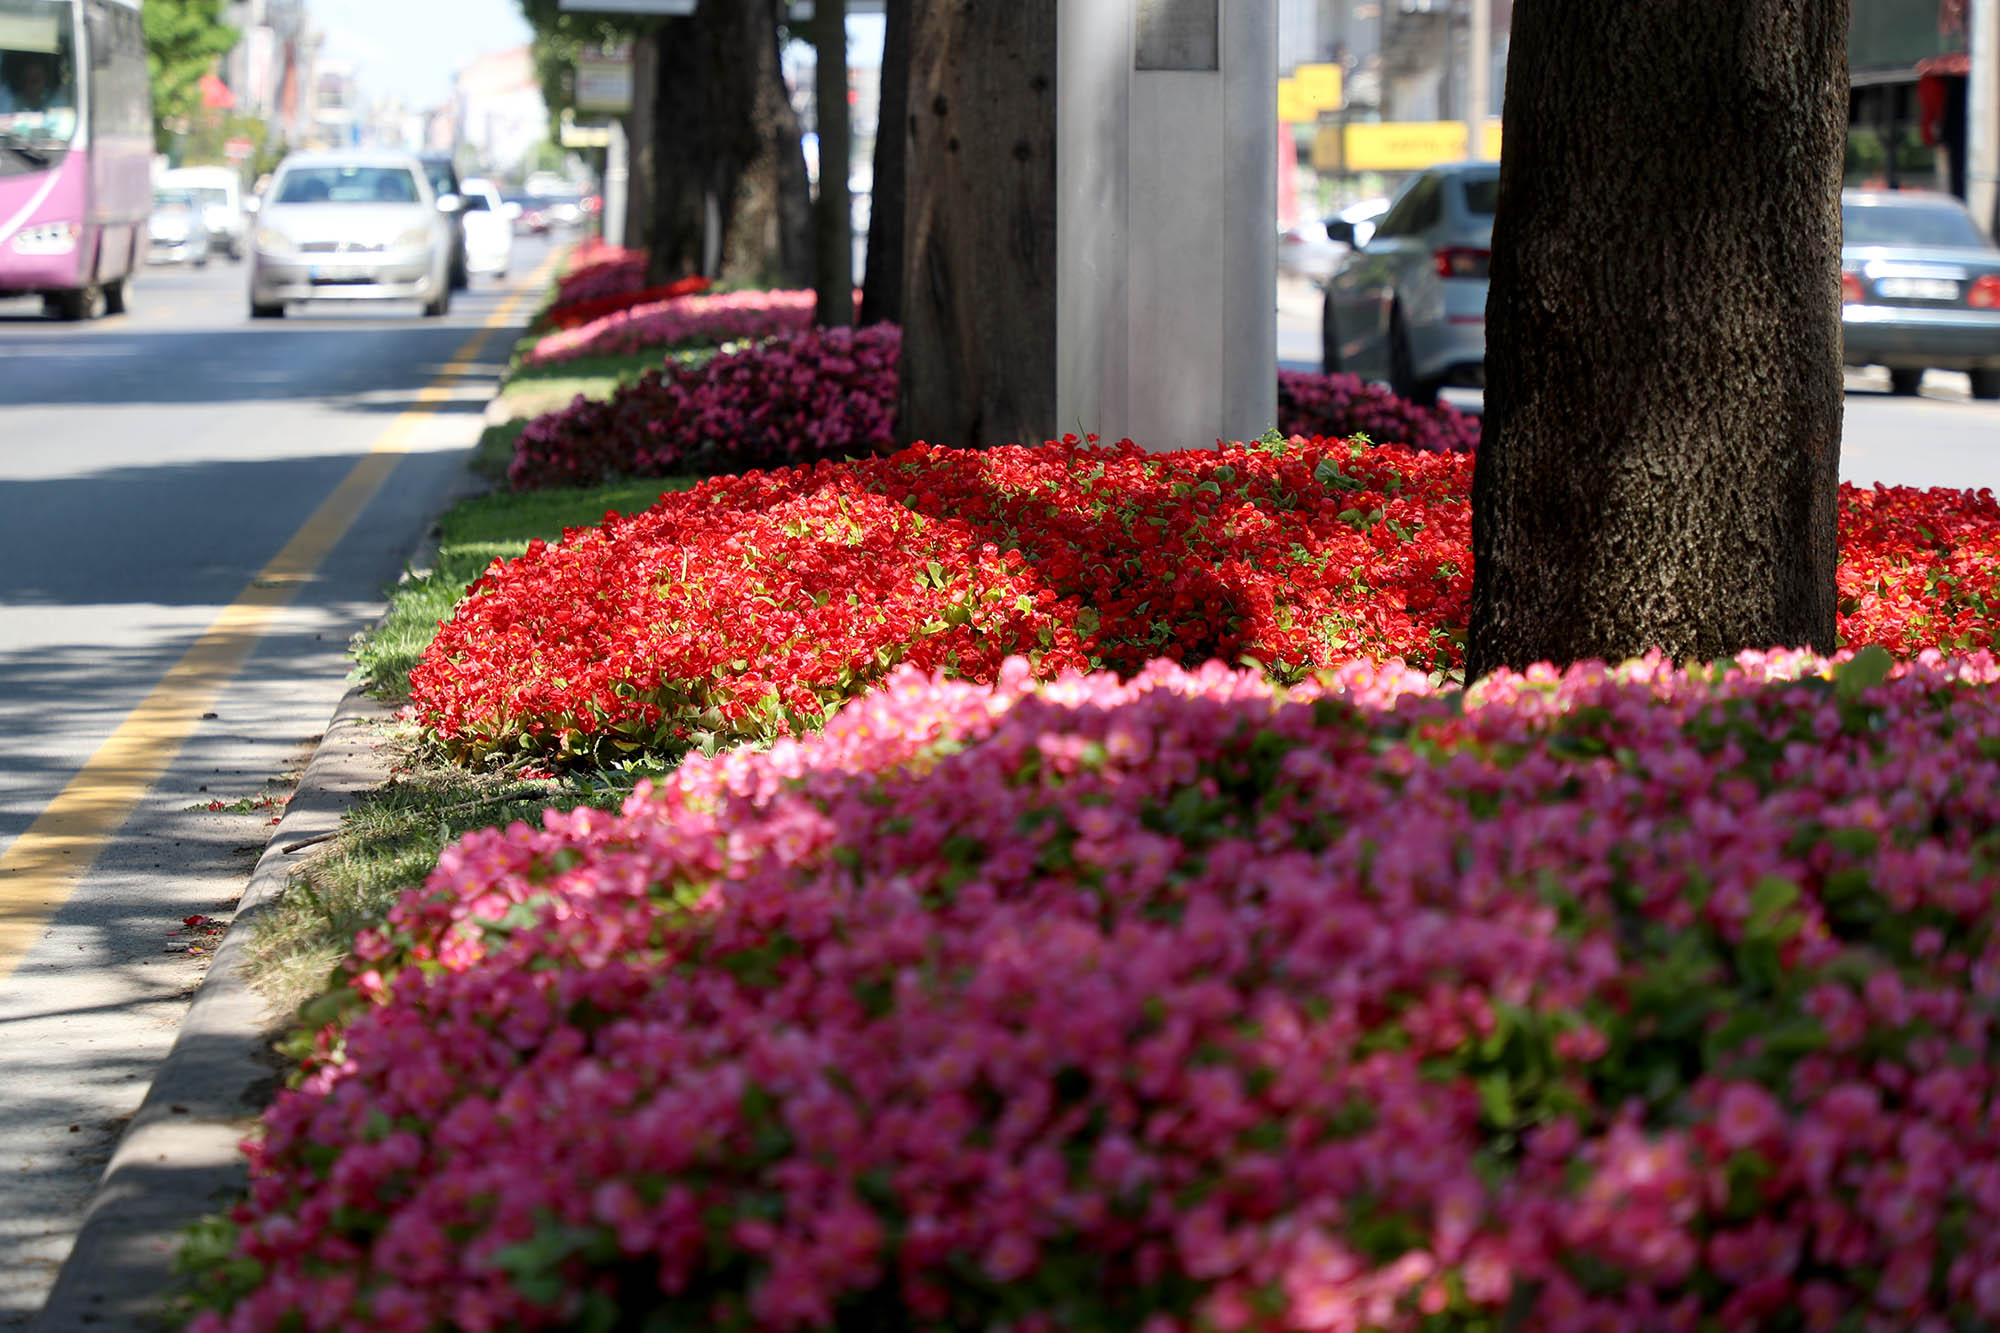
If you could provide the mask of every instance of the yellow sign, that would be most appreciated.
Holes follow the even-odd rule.
[[[1293,124],[1312,121],[1316,118],[1316,113],[1302,95],[1296,79],[1280,79],[1278,83],[1277,116],[1280,123]]]
[[[1346,128],[1344,169],[1350,171],[1396,171],[1415,170],[1467,158],[1468,132],[1464,122],[1403,122],[1351,125]],[[1483,127],[1482,146],[1486,160],[1498,160],[1501,142],[1500,121],[1490,119]]]
[[[1323,125],[1316,131],[1311,150],[1311,166],[1316,173],[1338,173],[1345,169],[1342,148],[1342,129],[1336,125]]]
[[[1301,64],[1294,70],[1294,79],[1306,103],[1316,111],[1338,110],[1343,103],[1343,71],[1340,65],[1332,63]]]

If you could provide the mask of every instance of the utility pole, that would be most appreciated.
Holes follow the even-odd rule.
[[[1966,203],[1975,220],[1991,234],[1996,225],[1996,194],[2000,192],[2000,0],[1971,0],[1968,25],[1967,152]]]
[[[1465,118],[1468,136],[1467,158],[1475,160],[1484,159],[1484,127],[1490,102],[1491,38],[1491,0],[1469,0],[1469,36],[1467,48],[1467,64]]]

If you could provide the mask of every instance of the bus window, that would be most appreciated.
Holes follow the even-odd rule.
[[[0,148],[12,150],[0,154],[0,174],[11,174],[52,149],[64,148],[74,138],[77,127],[77,65],[71,6],[64,0],[0,0]]]

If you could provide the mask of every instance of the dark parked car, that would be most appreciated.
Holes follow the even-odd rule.
[[[451,157],[444,154],[422,154],[420,159],[441,209],[446,212],[452,236],[452,248],[449,283],[452,290],[463,290],[469,286],[469,269],[467,245],[462,216],[462,193],[459,178]]]
[[[1842,295],[1845,361],[1851,365],[1881,364],[1888,370],[1894,393],[1916,394],[1926,368],[1967,371],[1975,399],[2000,399],[2000,252],[1957,199],[1937,193],[1849,190],[1843,193]]]

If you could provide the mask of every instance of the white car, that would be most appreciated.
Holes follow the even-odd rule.
[[[169,187],[155,189],[152,212],[148,224],[148,262],[153,264],[184,263],[194,267],[206,266],[210,256],[209,235],[203,222],[198,203],[188,190]]]
[[[207,230],[210,251],[227,254],[232,260],[240,260],[246,252],[248,237],[247,215],[243,209],[240,177],[234,168],[223,166],[193,166],[170,169],[161,173],[157,182],[159,187],[185,190],[191,194],[200,210]]]
[[[491,181],[479,178],[466,178],[461,182],[462,218],[466,241],[468,273],[489,274],[502,279],[507,276],[512,258],[515,219],[521,211],[519,205],[505,202],[499,190]]]
[[[435,197],[422,164],[408,153],[354,150],[295,154],[283,160],[261,202],[253,240],[249,298],[251,318],[280,318],[288,301],[416,300],[426,316],[439,318],[450,308],[449,268],[454,242],[450,219],[462,205],[458,196]]]

